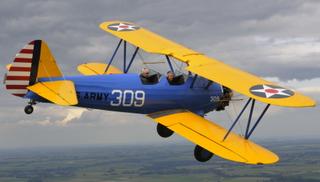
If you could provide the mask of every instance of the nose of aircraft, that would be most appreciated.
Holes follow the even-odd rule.
[[[219,104],[218,105],[216,111],[221,111],[225,110],[225,107],[228,106],[230,101],[233,96],[234,95],[232,90],[230,88],[223,86],[223,93],[221,97],[220,98]]]

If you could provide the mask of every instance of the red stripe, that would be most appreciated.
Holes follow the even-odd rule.
[[[29,85],[6,85],[6,88],[9,89],[27,89],[25,88]]]
[[[13,94],[13,95],[21,97],[22,97],[26,94]]]
[[[32,59],[24,58],[16,58],[15,57],[14,62],[18,62],[31,63],[32,61]]]
[[[31,49],[24,49],[20,50],[20,53],[33,53],[33,50]]]
[[[29,67],[30,68],[26,67],[10,67],[9,71],[31,71],[31,68]]]
[[[7,75],[6,80],[29,80],[30,78],[30,76],[8,76]]]
[[[34,45],[34,41],[33,41],[27,44],[31,45]]]

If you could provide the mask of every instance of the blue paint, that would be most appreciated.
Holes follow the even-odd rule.
[[[218,97],[222,95],[221,85],[215,83],[211,84],[206,90],[205,87],[207,86],[208,80],[198,76],[198,77],[194,83],[193,88],[190,88],[194,77],[190,74],[183,85],[170,85],[165,76],[161,76],[159,83],[152,85],[143,85],[138,74],[112,74],[110,75],[78,76],[69,76],[62,78],[43,78],[38,81],[69,80],[74,82],[79,102],[77,106],[81,107],[105,110],[145,114],[170,109],[187,109],[194,112],[203,114],[211,111],[216,108],[217,103],[213,101],[212,97]],[[134,93],[138,91],[141,91],[145,93],[145,99],[142,107],[135,107],[134,105],[126,106],[122,104],[118,106],[112,106],[111,103],[116,103],[118,94],[112,94],[112,90],[119,90],[122,92],[129,89],[125,103],[130,103],[132,98],[134,95],[130,94],[131,90]],[[25,96],[39,102],[48,102],[34,93],[30,92]],[[143,95],[139,93],[137,97],[141,97]],[[137,105],[142,103],[137,101]]]

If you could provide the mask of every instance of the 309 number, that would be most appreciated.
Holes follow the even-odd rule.
[[[145,97],[145,92],[141,90],[135,90],[137,91],[129,90],[112,90],[112,91],[111,95],[115,96],[115,100],[112,100],[110,103],[111,106],[121,106],[128,107],[132,106],[137,107],[141,107],[144,105]]]

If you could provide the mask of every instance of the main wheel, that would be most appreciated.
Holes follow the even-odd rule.
[[[201,162],[205,162],[211,159],[213,155],[214,154],[209,151],[205,149],[200,146],[197,145],[194,150],[194,156],[197,161]]]
[[[27,105],[24,110],[26,114],[31,114],[32,113],[34,109],[33,109],[32,105]]]
[[[167,138],[171,136],[174,132],[165,126],[159,123],[157,125],[157,133],[162,137]]]

